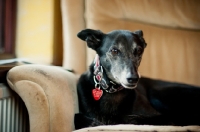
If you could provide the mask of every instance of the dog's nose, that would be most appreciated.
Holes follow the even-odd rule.
[[[130,83],[137,83],[138,82],[138,78],[127,78],[127,82]]]
[[[132,75],[134,74],[128,73],[127,75],[127,79],[126,77],[128,83],[134,84],[132,83],[137,83],[139,79],[139,77]]]

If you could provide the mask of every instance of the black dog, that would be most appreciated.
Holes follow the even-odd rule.
[[[140,77],[138,70],[143,52],[146,46],[145,40],[143,38],[143,33],[141,30],[133,32],[125,30],[118,30],[105,34],[98,30],[86,29],[78,33],[79,38],[87,42],[87,46],[96,51],[97,55],[94,61],[90,66],[89,71],[85,72],[80,78],[78,84],[78,93],[80,113],[75,116],[75,125],[76,129],[90,126],[120,124],[138,124],[161,125],[200,125],[200,88],[184,84],[168,82],[159,80],[153,80],[148,78]]]

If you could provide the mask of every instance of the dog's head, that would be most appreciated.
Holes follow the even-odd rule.
[[[138,68],[140,64],[142,57],[143,52],[145,47],[146,47],[146,44],[143,38],[143,32],[140,30],[133,32],[125,30],[117,30],[110,32],[106,34],[102,32],[99,30],[86,29],[79,32],[77,36],[81,39],[87,42],[87,46],[92,49],[96,51],[96,52],[99,56],[101,65],[102,65],[105,70],[107,75],[110,79],[116,83],[120,84],[125,88],[132,89],[136,87],[140,76],[138,72]]]

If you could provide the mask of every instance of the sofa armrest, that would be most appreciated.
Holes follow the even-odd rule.
[[[78,106],[76,88],[77,78],[74,74],[62,69],[63,68],[52,66],[47,66],[31,64],[32,65],[27,65],[17,66],[13,68],[8,72],[7,77],[7,81],[9,85],[22,99],[25,103],[28,110],[30,123],[30,131],[33,132],[40,132],[38,131],[45,132],[50,131],[55,132],[59,131],[60,132],[66,132],[74,130],[74,124],[73,120],[74,118],[74,114],[78,112]]]

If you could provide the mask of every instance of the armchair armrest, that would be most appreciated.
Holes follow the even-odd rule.
[[[77,78],[74,74],[55,66],[49,66],[30,64],[32,65],[27,65],[17,66],[13,68],[8,72],[7,77],[7,81],[10,87],[21,97],[25,104],[28,110],[30,123],[30,132],[48,132],[46,131],[58,132],[56,131],[63,132],[72,131],[74,128],[74,124],[73,120],[74,118],[74,114],[78,112],[78,106],[76,88]]]

